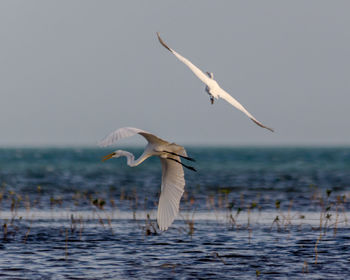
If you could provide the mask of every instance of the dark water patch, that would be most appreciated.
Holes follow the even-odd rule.
[[[195,250],[186,250],[182,252],[185,254],[203,254],[204,252],[203,251]]]
[[[235,254],[226,254],[224,255],[220,255],[221,257],[228,258],[234,258],[247,259],[254,258],[254,256],[253,255],[249,255]]]
[[[17,267],[10,267],[8,268],[3,268],[2,271],[6,272],[6,271],[10,272],[14,272],[21,271],[19,272],[25,271],[28,269]]]
[[[165,246],[170,245],[172,244],[165,242],[161,242],[159,243],[153,243],[153,245]]]

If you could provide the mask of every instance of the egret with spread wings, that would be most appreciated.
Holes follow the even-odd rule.
[[[125,127],[112,132],[98,144],[103,147],[109,146],[115,144],[118,140],[138,134],[142,135],[148,142],[148,143],[142,155],[136,160],[133,154],[129,152],[121,150],[117,150],[103,158],[103,161],[113,158],[117,158],[123,156],[127,158],[127,164],[132,167],[136,166],[142,163],[143,161],[152,156],[157,156],[160,158],[162,166],[162,175],[161,192],[159,200],[157,216],[157,222],[160,230],[167,230],[168,228],[173,222],[178,213],[180,201],[184,191],[185,181],[183,167],[196,171],[193,167],[187,165],[181,162],[181,158],[192,161],[195,160],[187,156],[186,150],[182,146],[168,142],[150,133],[137,128]]]
[[[260,122],[251,114],[234,98],[219,86],[217,82],[213,78],[213,73],[206,72],[207,76],[198,68],[187,59],[179,54],[175,51],[166,45],[164,41],[161,38],[157,31],[157,35],[160,43],[173,54],[191,70],[206,86],[206,92],[209,94],[212,105],[214,102],[214,98],[216,99],[221,98],[225,100],[235,107],[239,110],[246,114],[251,120],[259,126],[267,129],[273,132],[274,130],[264,125]]]

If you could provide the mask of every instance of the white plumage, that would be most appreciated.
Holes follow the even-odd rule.
[[[160,37],[159,33],[157,33],[158,38],[160,43],[173,54],[191,70],[206,86],[206,92],[209,94],[212,105],[214,102],[214,98],[216,99],[221,98],[225,100],[248,116],[251,120],[259,126],[267,129],[273,132],[274,130],[264,125],[260,122],[251,114],[234,98],[219,86],[217,82],[213,78],[213,73],[207,72],[207,75],[205,74],[197,67],[187,59],[179,54],[168,46]]]
[[[185,182],[184,175],[183,166],[191,170],[196,171],[193,167],[183,164],[180,158],[194,161],[193,159],[188,157],[184,147],[181,146],[174,143],[170,143],[148,132],[137,128],[125,127],[112,132],[98,144],[103,147],[109,146],[115,144],[118,140],[138,134],[142,135],[148,142],[142,155],[136,161],[134,155],[126,151],[118,150],[104,157],[102,161],[112,158],[117,158],[124,155],[127,159],[127,164],[132,167],[140,164],[149,157],[154,156],[160,157],[162,168],[162,175],[161,192],[159,200],[157,215],[157,222],[160,230],[167,230],[168,228],[173,222],[178,213],[180,201],[184,191]]]

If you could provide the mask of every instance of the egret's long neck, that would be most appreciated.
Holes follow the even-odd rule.
[[[122,151],[121,156],[125,156],[127,159],[127,164],[131,167],[132,167],[136,166],[140,164],[150,156],[143,153],[136,161],[134,155],[131,153],[126,151]]]

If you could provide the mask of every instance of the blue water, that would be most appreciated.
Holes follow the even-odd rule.
[[[189,219],[180,216],[168,231],[163,233],[158,231],[154,220],[133,219],[133,213],[141,211],[155,213],[160,189],[161,169],[159,159],[151,158],[138,167],[127,167],[125,159],[117,159],[101,162],[101,158],[114,149],[80,149],[76,148],[32,149],[0,149],[0,220],[3,230],[0,234],[0,278],[5,279],[126,279],[132,278],[149,279],[188,279],[209,278],[228,279],[236,278],[289,279],[329,279],[350,276],[350,228],[346,215],[350,208],[350,148],[189,148],[187,153],[197,161],[188,163],[198,169],[198,173],[185,170],[186,192],[181,202],[180,213],[213,213],[224,218],[231,214],[236,218],[240,215],[256,215],[257,222],[261,213],[271,213],[271,221],[249,223],[245,220],[235,224],[226,219],[194,219],[194,229],[190,229]],[[281,215],[290,211],[301,216],[309,214],[321,215],[323,228],[317,228],[318,222],[302,220],[289,224]],[[67,211],[93,213],[93,218],[82,218],[78,224],[77,216],[65,215]],[[141,148],[125,148],[139,156],[142,152]],[[315,265],[315,247],[318,243],[318,261]],[[131,214],[126,217],[117,215],[118,211]],[[35,213],[50,213],[41,217],[35,217]],[[280,219],[274,223],[277,214]]]
[[[234,200],[243,195],[251,199],[260,199],[263,207],[269,207],[270,203],[264,203],[263,198],[271,197],[284,201],[293,199],[299,210],[305,210],[310,206],[308,200],[309,194],[317,189],[321,191],[328,189],[336,193],[342,193],[350,189],[350,148],[188,148],[188,154],[198,160],[194,163],[190,162],[199,172],[186,171],[186,189],[188,196],[195,198],[197,210],[203,210],[206,205],[202,203],[209,195],[216,196],[229,191],[228,199]],[[148,204],[142,206],[151,207],[157,202],[160,189],[161,171],[159,159],[155,158],[150,158],[141,165],[133,168],[128,167],[124,158],[102,162],[101,158],[114,149],[1,149],[0,154],[0,184],[4,190],[17,192],[23,195],[34,196],[38,194],[38,185],[42,196],[47,197],[63,197],[69,200],[74,194],[81,192],[91,196],[105,198],[113,197],[117,199],[121,196],[133,196],[137,193],[139,203],[143,204],[146,198]],[[142,154],[142,149],[127,149],[137,155]],[[38,206],[47,207],[48,199],[43,199]]]

